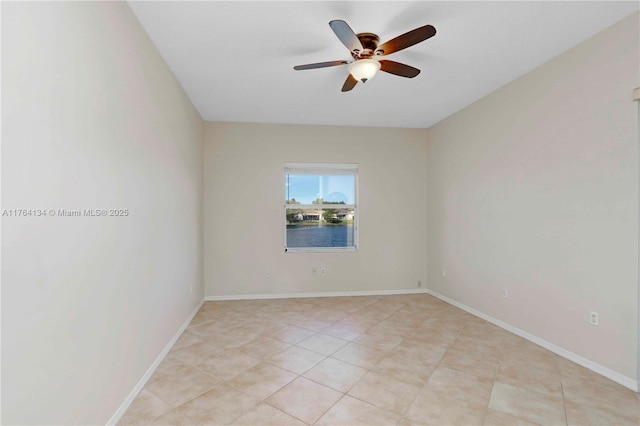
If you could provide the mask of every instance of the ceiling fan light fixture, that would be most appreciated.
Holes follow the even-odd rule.
[[[381,68],[381,64],[377,60],[369,59],[360,59],[348,65],[348,69],[350,73],[356,80],[364,82],[374,77],[377,72]]]

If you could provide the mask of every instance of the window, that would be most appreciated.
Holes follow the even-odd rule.
[[[357,247],[357,165],[350,164],[287,163],[285,167],[285,251],[355,251]]]

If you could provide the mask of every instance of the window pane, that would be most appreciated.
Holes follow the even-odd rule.
[[[355,176],[351,175],[322,175],[300,174],[287,174],[285,181],[285,187],[287,204],[355,204],[355,197],[354,193],[355,183]]]
[[[291,248],[317,247],[328,248],[337,248],[354,247],[355,238],[354,225],[354,209],[327,209],[323,210],[313,209],[304,209],[286,208],[286,247]]]

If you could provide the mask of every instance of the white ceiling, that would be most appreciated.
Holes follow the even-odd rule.
[[[130,2],[130,6],[204,119],[210,121],[315,124],[425,128],[434,124],[640,9],[637,1],[616,2],[606,1],[541,2],[427,1],[400,2],[284,1]],[[350,93],[340,91],[348,72],[346,66],[300,71],[293,71],[294,65],[345,59],[350,59],[350,54],[330,29],[328,22],[334,19],[344,19],[355,32],[373,32],[380,36],[381,43],[417,27],[430,24],[436,27],[438,33],[432,38],[386,58],[422,69],[421,74],[411,80],[382,72],[365,84],[359,83]]]

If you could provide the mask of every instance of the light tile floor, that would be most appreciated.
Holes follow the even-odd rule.
[[[605,378],[431,296],[405,295],[206,302],[122,418],[119,424],[352,425],[640,425],[640,395]]]

